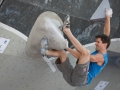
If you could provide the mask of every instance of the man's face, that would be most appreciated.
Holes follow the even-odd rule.
[[[95,42],[96,48],[96,50],[99,51],[104,49],[105,47],[106,49],[106,45],[102,43],[101,38],[96,38],[96,44]]]

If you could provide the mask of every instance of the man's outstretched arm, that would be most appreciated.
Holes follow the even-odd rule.
[[[108,36],[110,35],[110,18],[113,12],[112,13],[112,9],[108,9],[110,10],[106,10],[106,19],[104,29],[103,33]]]

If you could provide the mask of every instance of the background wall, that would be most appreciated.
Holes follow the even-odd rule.
[[[51,11],[55,12],[59,15],[62,20],[64,20],[64,18],[68,13],[71,17],[71,30],[72,32],[79,41],[83,44],[85,44],[93,42],[95,40],[94,36],[97,34],[98,34],[102,33],[104,24],[94,24],[92,27],[89,20],[92,15],[95,11],[97,7],[98,7],[102,0],[4,0],[1,7],[0,8],[0,22],[1,22],[10,26],[18,30],[27,36],[29,36],[29,34],[33,25],[37,18],[42,12],[47,11]],[[111,7],[112,8],[114,13],[112,18],[111,19],[111,38],[119,38],[120,36],[120,9],[119,4],[120,6],[120,0],[109,0]],[[70,45],[72,48],[71,42]]]

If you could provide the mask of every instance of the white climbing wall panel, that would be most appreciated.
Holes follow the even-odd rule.
[[[114,63],[115,62],[110,61],[103,71],[97,76],[89,86],[77,87],[72,87],[66,83],[62,76],[61,72],[59,71],[58,70],[55,64],[54,65],[55,60],[51,60],[52,64],[56,70],[57,71],[53,73],[52,71],[46,62],[42,59],[33,59],[26,56],[25,51],[26,40],[11,32],[6,30],[4,27],[0,27],[0,37],[6,38],[10,39],[10,40],[9,44],[5,50],[1,55],[0,53],[0,90],[94,90],[94,89],[98,84],[101,81],[105,81],[109,82],[107,86],[106,86],[104,90],[119,90],[120,86],[120,77],[119,79],[120,73],[120,67]],[[109,49],[110,50],[117,52],[119,55],[120,53],[120,39],[115,39],[117,40],[113,40],[111,45]],[[75,65],[76,61],[76,59],[72,56],[69,53],[68,55],[73,66]],[[93,44],[84,46],[87,47],[90,51],[94,51],[95,49],[94,42]]]

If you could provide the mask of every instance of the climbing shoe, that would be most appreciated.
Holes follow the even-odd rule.
[[[42,37],[40,44],[41,48],[40,53],[41,51],[42,56],[46,56],[46,52],[48,49],[48,40],[45,36],[43,39]]]

